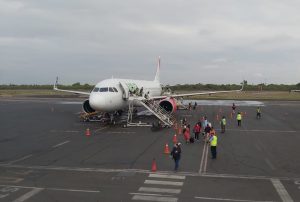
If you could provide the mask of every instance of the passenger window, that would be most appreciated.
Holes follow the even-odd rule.
[[[108,92],[108,88],[106,87],[104,88],[100,88],[100,92]]]
[[[113,88],[115,92],[117,92],[119,91],[114,87]]]
[[[93,92],[98,92],[99,90],[99,88],[95,87],[97,88],[94,88]]]
[[[113,88],[111,87],[109,87],[109,92],[114,92]]]

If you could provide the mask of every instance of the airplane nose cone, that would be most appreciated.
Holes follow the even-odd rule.
[[[92,93],[90,96],[89,100],[90,106],[94,109],[98,111],[103,111],[105,107],[105,98],[103,96]]]

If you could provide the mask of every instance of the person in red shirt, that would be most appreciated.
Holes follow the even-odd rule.
[[[198,123],[194,126],[193,131],[195,135],[195,140],[199,140],[199,135],[201,131],[201,127]]]
[[[187,125],[186,129],[184,133],[184,138],[187,144],[189,143],[190,137],[190,125]]]

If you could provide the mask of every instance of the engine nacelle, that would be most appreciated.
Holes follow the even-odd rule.
[[[83,104],[83,110],[87,113],[91,113],[96,111],[90,106],[89,101],[90,100],[85,100]]]
[[[165,99],[160,101],[159,104],[162,108],[164,108],[167,112],[171,113],[176,111],[177,110],[177,106],[176,101],[174,98],[167,98]]]

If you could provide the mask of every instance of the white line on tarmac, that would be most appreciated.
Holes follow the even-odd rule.
[[[293,202],[293,200],[283,185],[280,181],[279,179],[271,179],[271,181],[277,192],[281,198],[283,202]]]
[[[273,201],[263,201],[247,200],[234,199],[218,198],[204,197],[200,197],[196,196],[195,199],[205,200],[209,200],[222,201],[227,201],[242,202],[275,202]]]
[[[94,131],[95,132],[97,132],[105,129],[109,127],[102,127],[104,128],[100,128]]]
[[[126,172],[141,173],[148,174],[153,173],[149,170],[141,169],[121,169],[99,168],[87,168],[89,167],[84,168],[76,167],[69,167],[39,166],[34,166],[7,164],[0,164],[0,167],[9,168],[29,169],[34,170],[46,170],[57,171],[88,172],[94,172],[113,173]],[[179,172],[176,174],[180,175],[189,176],[193,176],[217,178],[239,179],[245,179],[254,180],[258,179],[265,180],[269,180],[275,178],[282,180],[300,180],[300,178],[284,177],[266,176],[244,175],[229,174],[219,173],[206,173],[200,174],[197,172]],[[174,172],[172,171],[158,171],[155,173],[164,174],[174,174]]]
[[[132,197],[132,200],[138,200],[151,201],[166,202],[177,202],[178,200],[178,198],[170,197],[153,196],[138,195],[136,195]]]
[[[185,178],[185,176],[176,175],[172,175],[158,174],[149,174],[149,177],[157,178],[161,178],[174,179],[179,179],[184,180]]]
[[[33,155],[31,154],[26,156],[25,156],[19,159],[12,161],[11,161],[7,164],[12,164],[17,162],[22,161],[31,157]]]
[[[20,178],[10,177],[1,177],[0,175],[0,180],[2,183],[5,182],[14,183],[18,183],[24,180],[24,178]]]
[[[143,193],[128,193],[131,195],[139,195],[152,196],[162,196],[169,197],[167,196],[172,196],[174,195],[169,195],[157,194]]]
[[[272,164],[270,160],[266,158],[265,161],[272,170],[275,170],[276,169],[274,165]]]
[[[162,188],[146,187],[140,187],[138,191],[143,192],[149,192],[164,193],[178,194],[182,191],[179,189],[170,189]]]
[[[226,131],[232,131],[247,132],[262,132],[277,133],[296,133],[300,131],[290,131],[292,130],[288,131],[290,130],[285,131],[281,130],[254,130],[256,129],[251,130],[235,129],[226,129]],[[221,129],[217,129],[215,130],[219,130]]]
[[[47,190],[60,191],[77,192],[93,193],[98,193],[101,191],[95,190],[86,190],[72,189],[56,188],[47,188],[37,187],[23,186],[7,185],[0,185],[0,187],[12,187],[16,188],[31,189],[43,189]]]
[[[57,148],[57,147],[61,146],[70,142],[68,139],[67,141],[59,143],[59,144],[53,146],[53,148]]]
[[[203,163],[205,158],[206,144],[207,143],[205,143],[203,148],[201,160],[200,164],[200,168],[198,173],[201,174],[202,174],[203,168]]]
[[[37,194],[44,189],[42,188],[34,188],[34,189],[26,193],[20,197],[13,201],[14,202],[22,202],[28,199]]]
[[[210,146],[209,145],[207,142],[206,147],[206,153],[205,158],[204,169],[203,170],[205,174],[207,170],[208,153],[208,150]]]
[[[137,132],[124,132],[118,131],[120,132],[116,131],[114,132],[108,132],[108,134],[134,134]]]
[[[179,186],[183,186],[183,182],[168,181],[164,181],[150,180],[145,180],[144,184],[145,183],[146,184],[150,184],[165,185]]]

